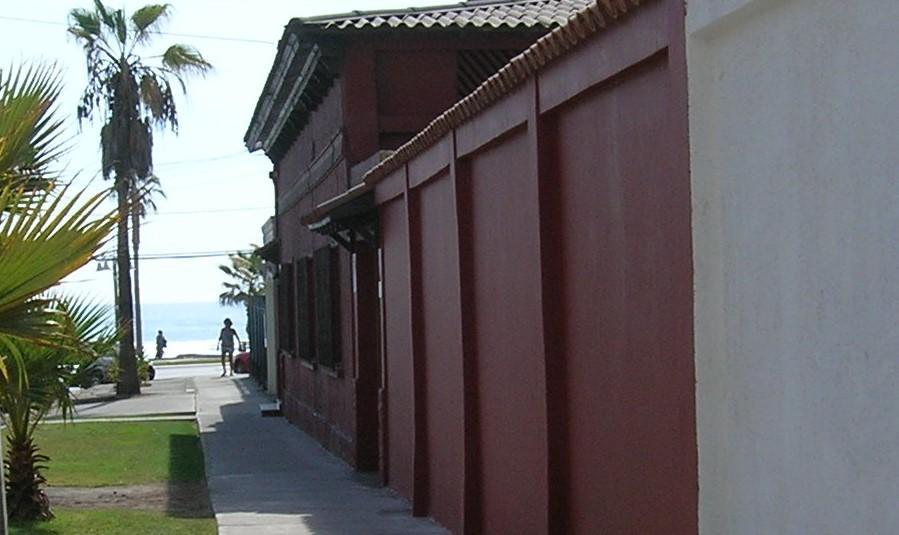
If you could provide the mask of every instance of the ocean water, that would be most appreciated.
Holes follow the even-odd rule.
[[[240,339],[245,342],[248,337],[246,333],[246,307],[224,307],[214,302],[205,303],[146,304],[142,306],[142,316],[144,347],[145,354],[151,357],[155,355],[155,337],[158,330],[162,330],[167,340],[167,346],[164,353],[164,358],[172,358],[182,354],[198,354],[219,355],[216,346],[220,330],[226,317],[231,319]]]

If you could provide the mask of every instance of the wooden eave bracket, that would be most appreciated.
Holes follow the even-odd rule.
[[[339,245],[351,253],[355,252],[356,243],[360,241],[374,248],[378,247],[377,232],[377,218],[373,192],[368,193],[337,206],[317,220],[306,223],[308,228],[314,232],[328,236]]]

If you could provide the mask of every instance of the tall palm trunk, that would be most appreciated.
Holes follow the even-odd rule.
[[[142,334],[142,325],[140,291],[139,272],[140,221],[140,212],[139,199],[135,198],[132,204],[131,219],[132,217],[132,242],[134,269],[134,327],[136,347],[136,354],[139,356],[143,355]]]
[[[122,396],[130,396],[140,394],[140,384],[137,371],[133,328],[134,312],[133,308],[128,224],[130,218],[134,171],[131,132],[133,123],[138,122],[137,85],[128,67],[126,57],[120,59],[120,74],[115,94],[115,108],[110,119],[111,131],[109,141],[119,148],[114,166],[119,219],[117,230],[117,254],[119,293],[117,308],[121,333],[118,358],[119,374],[117,385],[117,395]]]
[[[119,297],[116,305],[119,321],[119,327],[121,335],[119,349],[118,362],[120,371],[117,386],[117,394],[121,396],[128,396],[140,394],[140,384],[138,378],[134,344],[132,290],[128,227],[130,202],[130,179],[127,170],[119,169],[116,173],[116,188],[119,217],[117,231],[117,254]]]

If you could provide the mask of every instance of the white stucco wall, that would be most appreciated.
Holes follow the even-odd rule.
[[[688,0],[687,27],[692,179],[694,211],[695,326],[701,534],[899,534],[899,0]]]
[[[264,288],[266,308],[265,315],[265,325],[267,369],[266,388],[269,393],[277,394],[278,369],[277,362],[278,343],[276,310],[277,298],[275,290],[275,282],[267,263],[264,272]],[[275,240],[275,219],[271,216],[262,227],[263,243],[267,244]]]
[[[265,316],[267,372],[266,375],[266,387],[267,391],[273,394],[277,393],[278,370],[277,355],[278,350],[276,325],[277,321],[275,310],[277,299],[274,280],[270,273],[265,273],[265,286],[266,312]]]

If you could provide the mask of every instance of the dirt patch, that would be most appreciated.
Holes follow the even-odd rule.
[[[52,506],[80,508],[122,508],[161,511],[175,517],[209,517],[213,516],[206,486],[203,482],[196,483],[177,483],[100,487],[93,488],[83,487],[48,487],[46,490]]]

